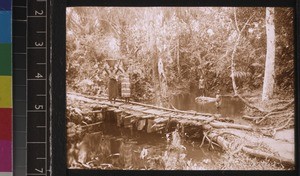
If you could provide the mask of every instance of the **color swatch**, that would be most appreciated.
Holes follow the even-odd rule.
[[[12,154],[13,148],[12,141],[12,4],[11,0],[1,0],[0,3],[0,64],[0,176],[13,176],[12,169]]]

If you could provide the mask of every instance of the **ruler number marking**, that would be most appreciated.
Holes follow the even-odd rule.
[[[43,168],[40,169],[40,170],[36,168],[35,167],[35,171],[40,172],[38,173],[43,173]]]
[[[40,160],[45,160],[47,158],[42,157],[38,157],[35,159]]]
[[[40,12],[36,10],[35,11],[35,15],[37,16],[41,15],[40,16],[44,14],[44,11],[42,10],[40,10]]]
[[[39,47],[44,46],[44,42],[39,42],[41,43],[35,42],[35,46]]]
[[[43,78],[43,75],[39,73],[36,73],[38,74],[34,77],[36,78],[40,79],[38,78]]]
[[[35,109],[38,110],[43,110],[44,106],[42,105],[35,105]]]

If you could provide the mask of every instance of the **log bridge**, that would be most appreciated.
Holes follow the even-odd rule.
[[[233,121],[227,118],[223,118],[220,114],[212,114],[189,111],[183,111],[175,109],[171,109],[135,102],[126,103],[122,100],[116,100],[116,102],[112,103],[106,97],[92,96],[69,92],[67,95],[67,99],[74,100],[88,104],[92,108],[91,112],[85,112],[92,115],[101,122],[110,121],[120,127],[128,128],[132,130],[143,131],[149,133],[164,133],[169,132],[174,129],[178,129],[182,136],[192,136],[196,133],[202,133],[202,142],[200,146],[202,146],[205,141],[208,141],[211,147],[217,146],[233,155],[239,152],[243,152],[255,157],[277,162],[284,165],[294,167],[294,159],[284,157],[265,148],[258,147],[263,141],[256,139],[251,140],[254,132],[259,132],[259,130],[250,125],[235,124]]]

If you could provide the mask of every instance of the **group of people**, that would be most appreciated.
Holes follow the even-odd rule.
[[[116,99],[119,95],[119,82],[121,82],[121,97],[128,103],[131,96],[131,91],[130,87],[131,87],[128,68],[128,61],[126,60],[107,59],[107,63],[105,65],[104,69],[108,75],[109,79],[108,84],[108,93],[109,101],[114,102],[116,101]]]
[[[105,64],[104,69],[108,75],[109,80],[108,83],[108,93],[109,101],[113,102],[114,103],[119,95],[119,83],[121,83],[121,97],[128,103],[130,99],[131,95],[131,85],[129,75],[129,67],[128,60],[106,59],[107,63]],[[205,90],[206,86],[205,85],[205,81],[202,75],[201,75],[199,80],[198,83],[198,96],[205,96]],[[216,96],[217,101],[216,102],[216,107],[219,109],[221,105],[221,99],[220,92],[218,89]]]

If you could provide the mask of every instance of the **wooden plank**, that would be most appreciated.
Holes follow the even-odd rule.
[[[123,125],[123,120],[124,116],[121,114],[117,114],[116,118],[117,120],[117,126],[120,127]]]
[[[101,105],[102,109],[108,108],[108,106],[106,105]]]
[[[170,112],[165,114],[164,113],[164,117],[170,117],[178,115],[178,113]]]
[[[133,112],[132,115],[136,117],[142,118],[144,115],[143,113],[139,112]]]
[[[210,121],[214,119],[213,117],[199,116],[193,116],[195,117],[191,117],[191,119],[199,121]]]
[[[108,111],[112,111],[116,110],[116,108],[110,107],[106,110]]]
[[[128,104],[124,104],[120,107],[128,109],[133,109],[134,107],[134,105]]]
[[[129,128],[132,127],[131,120],[131,118],[135,117],[131,115],[127,116],[126,115],[123,119],[124,126],[125,128]]]
[[[182,119],[182,116],[177,114],[172,116],[171,115],[171,119],[174,119],[178,120]]]
[[[115,113],[119,113],[123,111],[124,110],[119,109],[115,109],[114,111]]]
[[[156,117],[153,115],[144,115],[143,114],[142,119],[150,119]]]
[[[152,119],[147,119],[147,133],[152,133],[154,131],[152,127],[154,124],[154,120]]]
[[[145,111],[149,109],[148,107],[140,106],[134,106],[134,109],[140,111]]]
[[[127,114],[133,114],[135,112],[131,110],[124,110],[126,111],[122,111],[125,112]]]
[[[101,110],[94,110],[96,111],[92,111],[85,113],[83,114],[86,114],[97,113],[101,113],[103,111]]]
[[[182,116],[181,115],[181,119],[191,119],[195,116],[192,115],[186,114]]]
[[[115,102],[115,105],[120,106],[124,105],[124,103],[122,102]]]
[[[157,123],[166,123],[168,120],[168,118],[159,117],[159,118],[154,119],[154,122]]]
[[[154,109],[150,109],[143,112],[156,115],[160,116],[158,115],[161,115],[168,114],[169,112],[158,110]]]
[[[146,119],[141,119],[140,121],[139,119],[137,126],[137,130],[141,131],[142,130],[143,130],[146,124]]]
[[[136,106],[129,105],[125,105],[127,106],[121,106],[121,108],[129,110],[134,112],[138,112],[142,113],[144,111],[140,110],[136,110],[138,109],[134,107]]]

